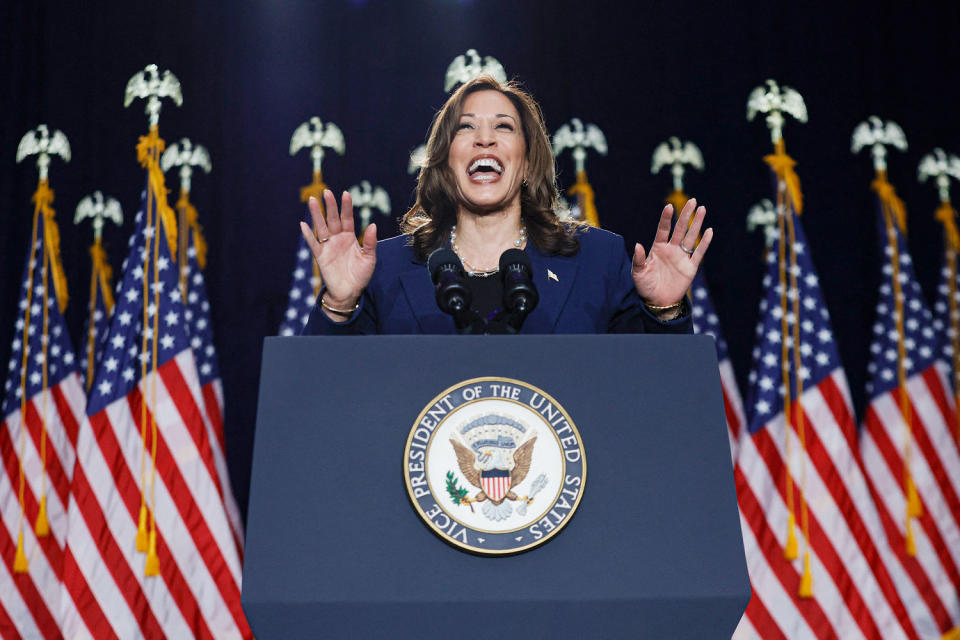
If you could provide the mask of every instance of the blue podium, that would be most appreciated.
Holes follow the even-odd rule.
[[[258,640],[274,638],[697,638],[729,638],[750,597],[714,344],[707,336],[621,335],[545,336],[394,336],[267,338],[264,347],[248,516],[242,603]],[[588,465],[579,508],[560,532],[542,545],[517,554],[492,557],[466,552],[442,541],[417,514],[403,481],[404,448],[418,415],[446,388],[481,376],[509,377],[548,391],[575,421]]]

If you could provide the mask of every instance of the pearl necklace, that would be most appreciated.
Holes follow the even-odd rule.
[[[499,272],[499,266],[491,269],[484,270],[476,269],[466,260],[456,242],[456,223],[451,227],[450,236],[450,241],[452,249],[460,259],[468,275],[479,277],[488,277]],[[513,243],[516,248],[522,248],[525,244],[527,240],[527,234],[525,226],[521,225],[518,238]]]

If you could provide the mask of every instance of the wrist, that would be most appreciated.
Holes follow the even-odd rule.
[[[686,297],[684,297],[672,304],[664,305],[656,305],[644,300],[644,304],[650,313],[659,321],[665,322],[677,319],[685,314],[686,306]]]
[[[327,313],[345,317],[351,316],[359,307],[359,295],[344,298],[334,297],[326,290],[320,297],[319,301],[320,305]]]

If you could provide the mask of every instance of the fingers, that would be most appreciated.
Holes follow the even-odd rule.
[[[331,236],[342,232],[342,226],[336,200],[332,191],[325,189],[323,195],[326,214],[326,224]]]
[[[308,208],[310,212],[313,223],[313,228],[316,232],[316,237],[324,238],[330,236],[319,201],[315,197],[311,196],[308,200]]]
[[[705,206],[700,206],[696,211],[693,221],[681,242],[681,246],[688,248],[695,247],[700,234],[700,230],[702,226],[706,211]]]
[[[341,198],[340,220],[342,227],[342,231],[347,232],[354,233],[354,220],[352,200],[352,196],[347,191],[343,191]]]
[[[672,205],[668,204],[663,209],[654,241],[654,243],[667,243],[671,226],[671,221],[674,209]]]
[[[377,230],[376,223],[371,223],[365,230],[362,237],[361,248],[361,252],[371,256],[375,256],[377,241]]]
[[[301,232],[313,255],[316,260],[319,260],[321,246],[309,225],[302,221],[301,220],[300,225]]]
[[[674,228],[673,234],[670,240],[671,244],[679,245],[684,237],[689,226],[690,222],[690,217],[696,206],[696,199],[691,198],[684,206]]]
[[[696,249],[690,258],[696,268],[699,266],[713,238],[713,228],[708,228],[704,233]]]
[[[646,260],[646,254],[642,245],[636,242],[632,264],[632,271],[637,272],[641,270]]]

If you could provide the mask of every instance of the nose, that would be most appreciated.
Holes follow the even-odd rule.
[[[492,127],[485,123],[477,127],[474,142],[474,146],[482,148],[488,148],[493,146],[496,142]]]

